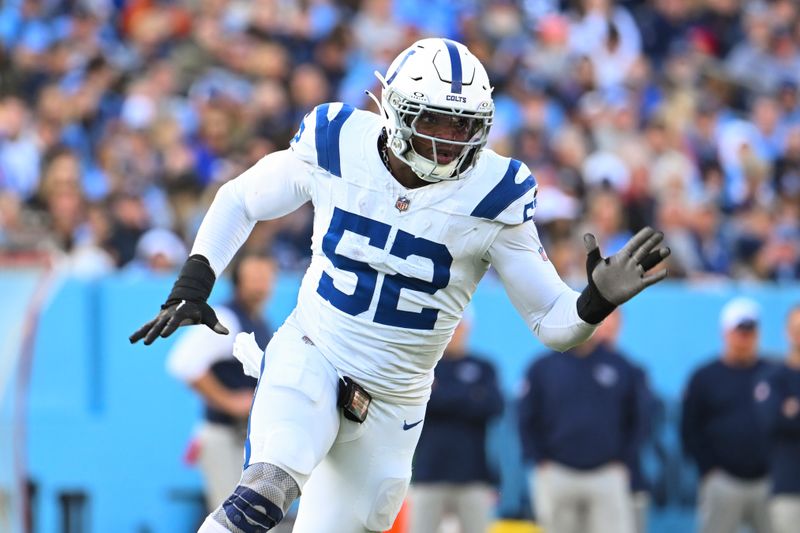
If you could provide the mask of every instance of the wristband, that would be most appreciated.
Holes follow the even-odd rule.
[[[212,290],[216,277],[207,259],[203,256],[198,254],[190,256],[183,266],[177,279],[174,284],[171,292],[162,308],[167,307],[179,301],[184,300],[195,302],[205,302],[208,298]]]

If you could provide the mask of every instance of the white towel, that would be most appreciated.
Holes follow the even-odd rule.
[[[260,378],[260,372],[261,362],[265,352],[258,346],[253,333],[240,332],[236,335],[233,348],[233,356],[242,363],[245,374],[255,378]]]

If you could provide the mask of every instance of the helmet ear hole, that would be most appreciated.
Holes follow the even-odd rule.
[[[407,145],[406,141],[400,139],[396,137],[391,142],[391,147],[395,153],[403,153],[406,151]]]

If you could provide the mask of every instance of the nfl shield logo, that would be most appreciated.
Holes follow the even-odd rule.
[[[407,211],[410,205],[410,201],[407,197],[403,196],[398,198],[396,201],[395,206],[398,211],[403,212]]]

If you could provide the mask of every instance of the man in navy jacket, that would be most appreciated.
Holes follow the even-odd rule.
[[[699,528],[701,533],[736,533],[742,525],[749,524],[756,533],[766,533],[770,531],[766,505],[768,492],[767,475],[768,442],[757,416],[756,401],[763,392],[763,387],[756,387],[757,381],[770,366],[758,356],[759,308],[753,300],[739,298],[728,302],[722,310],[720,322],[723,335],[723,352],[719,358],[699,368],[691,377],[684,396],[681,429],[684,452],[696,462],[701,478],[699,493]]]
[[[487,424],[503,412],[503,400],[492,364],[467,351],[467,339],[472,315],[465,314],[435,370],[433,387],[415,457],[411,493],[411,533],[432,533],[438,530],[444,515],[449,512],[455,515],[460,523],[462,533],[485,533],[489,525],[497,477],[488,464],[485,445]]]
[[[547,533],[632,533],[634,529],[629,473],[625,463],[637,455],[647,428],[646,421],[649,403],[640,371],[613,347],[621,321],[618,310],[604,320],[591,340],[565,353],[551,352],[535,361],[528,371],[519,404],[520,432],[525,462],[535,466],[530,487],[537,518]]]

